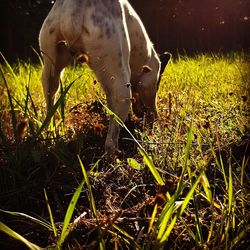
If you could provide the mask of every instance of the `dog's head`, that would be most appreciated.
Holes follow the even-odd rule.
[[[153,64],[149,66],[148,65],[144,65],[141,71],[141,73],[136,82],[132,84],[132,103],[133,111],[138,118],[145,118],[146,124],[148,124],[150,127],[157,118],[156,98],[157,92],[161,78],[161,76],[171,57],[171,53],[164,53],[155,59]]]

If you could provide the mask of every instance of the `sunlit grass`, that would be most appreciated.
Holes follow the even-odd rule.
[[[210,144],[215,145],[217,135],[219,138],[220,144],[225,145],[239,141],[246,133],[249,133],[249,84],[250,80],[249,63],[245,54],[232,54],[227,56],[209,55],[199,55],[195,57],[189,57],[181,56],[170,63],[166,69],[160,86],[158,99],[159,115],[161,126],[156,125],[154,135],[151,139],[158,143],[162,149],[168,151],[171,143],[183,145],[183,133],[187,132],[187,127],[192,123],[196,139],[196,149],[200,151],[206,147],[210,147]],[[164,151],[160,156],[170,154]]]
[[[92,72],[86,65],[74,64],[65,69],[63,76],[63,89],[58,94],[58,101],[46,116],[41,83],[42,66],[20,61],[11,66],[6,62],[1,65],[0,92],[1,109],[0,114],[0,140],[11,167],[4,170],[0,180],[0,188],[5,191],[6,187],[18,189],[20,184],[25,185],[33,180],[23,172],[23,161],[27,165],[27,155],[36,156],[36,168],[30,172],[35,172],[42,168],[44,163],[39,161],[39,155],[33,148],[26,154],[24,144],[41,143],[50,150],[65,164],[74,160],[78,162],[71,165],[80,166],[84,177],[75,176],[79,187],[73,192],[71,203],[68,205],[61,232],[53,216],[55,212],[50,205],[50,197],[45,193],[47,207],[49,211],[48,222],[44,222],[48,231],[52,232],[55,238],[55,248],[63,246],[70,233],[77,229],[80,220],[73,220],[73,213],[81,219],[81,213],[76,210],[79,197],[84,196],[88,205],[88,220],[96,222],[97,239],[91,243],[102,248],[111,240],[115,249],[124,245],[138,249],[164,249],[164,247],[174,247],[178,249],[182,235],[194,247],[206,249],[229,248],[245,245],[249,231],[249,195],[247,191],[249,175],[246,171],[249,167],[249,156],[245,152],[235,155],[231,152],[245,138],[249,138],[250,131],[249,118],[250,113],[249,100],[250,86],[249,55],[242,53],[233,53],[226,55],[198,55],[193,57],[181,56],[172,59],[164,73],[158,94],[158,107],[159,119],[151,132],[136,130],[132,134],[124,124],[103,104],[106,115],[113,115],[134,142],[138,150],[134,155],[113,162],[102,170],[98,170],[99,161],[92,167],[83,165],[79,153],[83,156],[85,151],[74,152],[68,155],[65,146],[73,137],[74,123],[69,120],[73,108],[80,104],[90,104],[97,100],[102,103],[104,99],[104,95]],[[100,204],[106,204],[104,196],[102,203],[95,196],[95,187],[111,172],[116,172],[125,166],[132,169],[133,174],[141,173],[141,181],[150,180],[150,183],[138,182],[124,173],[113,180],[112,187],[101,186],[103,189],[124,188],[119,186],[125,178],[130,178],[128,191],[114,210],[112,216],[105,214]],[[137,236],[130,234],[118,218],[124,212],[121,208],[125,201],[138,186],[153,186],[154,191],[150,203],[145,202],[144,210],[140,211],[140,219],[148,221],[137,232]],[[2,223],[1,230],[28,245],[33,245]],[[25,117],[29,120],[25,131],[20,130],[18,126]],[[11,172],[17,180],[10,183],[7,177]],[[52,149],[55,144],[59,147],[61,155]],[[141,223],[133,215],[132,225]],[[54,123],[49,121],[55,113],[56,118]],[[21,214],[6,212],[15,216]],[[113,201],[119,200],[118,195]],[[88,116],[83,114],[83,120]],[[87,188],[83,191],[85,183]],[[112,209],[112,204],[107,202]]]

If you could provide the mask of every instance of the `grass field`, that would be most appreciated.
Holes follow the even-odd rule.
[[[192,57],[180,56],[173,58],[164,73],[158,94],[158,106],[159,118],[152,131],[147,131],[142,122],[131,113],[121,132],[120,141],[120,157],[110,164],[106,162],[104,156],[104,143],[107,130],[108,118],[104,95],[92,72],[85,65],[73,64],[65,70],[58,100],[51,112],[46,115],[45,106],[40,79],[42,66],[20,61],[11,65],[2,59],[0,82],[0,226],[0,249],[23,249],[24,244],[33,250],[49,246],[53,249],[240,249],[246,249],[250,244],[250,122],[250,61],[249,54],[241,52],[226,55],[216,54],[201,54]]]

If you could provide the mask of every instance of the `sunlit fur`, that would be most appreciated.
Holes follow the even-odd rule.
[[[130,106],[130,100],[133,95],[133,110],[139,116],[146,114],[148,122],[153,122],[157,118],[156,105],[156,97],[157,87],[160,71],[160,61],[140,19],[128,1],[124,0],[57,0],[44,22],[41,29],[39,37],[40,48],[44,62],[44,67],[42,76],[43,88],[48,111],[53,104],[59,86],[60,76],[63,69],[69,64],[72,59],[81,59],[88,64],[95,74],[105,91],[109,108],[124,121],[126,120]],[[120,128],[116,122],[111,117],[107,136],[105,144],[105,149],[108,155],[112,155],[118,146],[118,140]],[[142,70],[146,66],[149,70]]]

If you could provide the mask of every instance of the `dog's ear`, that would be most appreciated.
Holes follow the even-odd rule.
[[[161,64],[160,75],[164,72],[165,68],[170,60],[172,56],[169,52],[165,52],[162,54],[160,54],[159,59],[160,57]]]
[[[171,53],[167,52],[165,52],[159,55],[160,62],[161,60],[161,65],[159,78],[157,84],[157,89],[158,91],[160,80],[161,82],[161,78],[164,71],[172,56]]]

